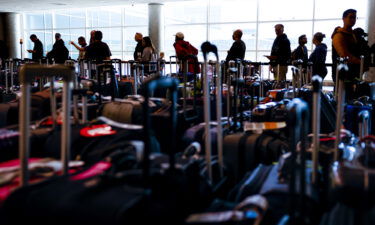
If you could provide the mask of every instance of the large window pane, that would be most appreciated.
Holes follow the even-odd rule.
[[[70,27],[70,19],[68,14],[66,14],[68,13],[64,11],[62,12],[55,13],[54,18],[54,28],[61,29],[65,29]]]
[[[164,12],[165,18],[165,24],[178,24],[201,23],[207,23],[207,0],[200,0],[198,1],[188,1],[172,2],[166,3],[164,7],[165,13]]]
[[[216,0],[210,2],[210,23],[233,22],[241,22],[256,21],[257,15],[257,0],[230,0],[232,1],[224,0]]]
[[[44,14],[45,20],[45,28],[47,29],[51,29],[53,28],[52,23],[52,14],[50,13],[46,13]]]
[[[55,42],[54,35],[54,33],[50,30],[49,30],[45,32],[45,36],[44,49],[45,53],[52,50],[53,43]]]
[[[298,0],[260,0],[259,3],[259,21],[269,21],[288,20],[311,19],[313,15],[313,0],[302,0],[304,1]],[[325,2],[329,2],[327,1],[325,0]]]
[[[26,14],[25,19],[25,23],[28,29],[44,29],[44,17],[43,13],[39,13],[41,14]]]
[[[225,51],[229,50],[233,43],[232,37],[233,31],[237,29],[241,29],[243,32],[242,40],[245,42],[246,46],[246,50],[255,50],[256,48],[256,24],[254,23],[248,23],[244,24],[229,24],[215,25],[211,25],[209,29],[209,39],[217,46],[219,50]]]
[[[84,10],[80,10],[78,11],[74,11],[70,13],[70,28],[81,28],[86,26],[86,15]]]
[[[145,5],[141,5],[127,6],[124,8],[125,14],[125,18],[124,25],[127,26],[144,26],[148,24],[148,6],[144,4]]]
[[[360,17],[367,17],[367,4],[368,0],[354,0],[356,1],[350,0],[329,1],[325,0],[314,0],[316,1],[315,12],[315,16],[317,19],[336,18],[342,18],[342,15],[345,10],[348,9],[352,8],[357,10],[357,16]]]
[[[121,26],[122,13],[122,9],[117,7],[111,10],[110,19],[110,25],[113,26]]]

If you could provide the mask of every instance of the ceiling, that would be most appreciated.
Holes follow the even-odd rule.
[[[161,3],[166,2],[171,0],[79,0],[80,1],[74,0],[0,0],[0,12],[22,12],[29,11],[48,10],[70,8],[81,8],[102,6],[119,5],[126,5],[144,3]],[[171,1],[184,1],[182,0],[173,0]]]

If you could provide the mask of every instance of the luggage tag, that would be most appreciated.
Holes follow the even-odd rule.
[[[95,137],[106,136],[113,135],[117,133],[117,131],[112,129],[112,127],[106,124],[101,124],[103,125],[95,125],[88,127],[86,127],[80,130],[80,134],[81,136],[90,138]]]
[[[255,131],[272,130],[279,129],[287,127],[286,126],[286,122],[244,122],[244,131]]]

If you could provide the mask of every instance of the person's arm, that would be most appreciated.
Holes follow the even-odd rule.
[[[360,59],[351,54],[348,50],[348,47],[344,37],[341,33],[337,33],[333,38],[332,41],[334,47],[339,57],[349,57],[348,63],[360,64]]]
[[[84,51],[86,49],[84,47],[80,47],[72,41],[70,41],[70,45],[71,43],[76,49],[80,51]]]
[[[108,45],[106,43],[106,50],[107,48],[106,52],[107,50],[105,60],[110,60],[112,55]]]

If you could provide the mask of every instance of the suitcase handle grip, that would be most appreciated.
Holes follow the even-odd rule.
[[[290,211],[290,217],[293,222],[296,219],[297,215],[296,211],[300,210],[303,211],[304,209],[303,201],[298,201],[306,194],[306,180],[305,176],[306,167],[305,163],[306,159],[306,140],[308,129],[309,113],[309,109],[307,103],[299,98],[294,98],[287,106],[288,114],[287,125],[290,131],[290,141],[291,163],[291,175],[289,187],[290,196],[295,196],[291,198]],[[301,148],[300,155],[301,153],[300,164],[300,170],[297,169],[297,150],[296,148],[298,141],[301,141]],[[299,196],[296,192],[296,181],[297,177],[300,178],[300,183],[299,188],[300,192]],[[297,171],[301,171],[298,177],[297,175]]]
[[[320,92],[320,91],[322,87],[322,78],[318,75],[314,75],[312,78],[313,93],[314,92]]]
[[[19,155],[21,166],[21,179],[20,186],[27,186],[29,178],[28,163],[30,143],[29,137],[30,131],[29,124],[30,126],[30,84],[33,78],[37,76],[49,77],[53,77],[56,75],[62,76],[64,80],[63,93],[63,122],[61,136],[61,159],[63,166],[63,173],[67,175],[70,149],[70,109],[71,93],[69,84],[74,78],[75,74],[74,67],[59,65],[51,65],[51,66],[31,64],[25,64],[20,69],[20,81],[22,85],[21,88],[22,94],[20,104],[19,122],[20,126],[19,147]]]
[[[174,169],[175,163],[174,151],[176,147],[176,139],[177,117],[176,108],[177,102],[177,98],[178,80],[174,78],[168,77],[164,77],[156,76],[143,84],[143,94],[145,99],[143,103],[143,128],[145,148],[145,152],[143,162],[144,162],[143,171],[143,176],[147,185],[149,174],[150,161],[149,156],[151,152],[151,134],[150,129],[152,129],[151,124],[151,119],[149,106],[148,102],[151,95],[156,89],[168,89],[171,91],[170,96],[171,103],[170,110],[170,123],[171,121],[170,132],[171,133],[170,140],[169,159],[170,169]]]

